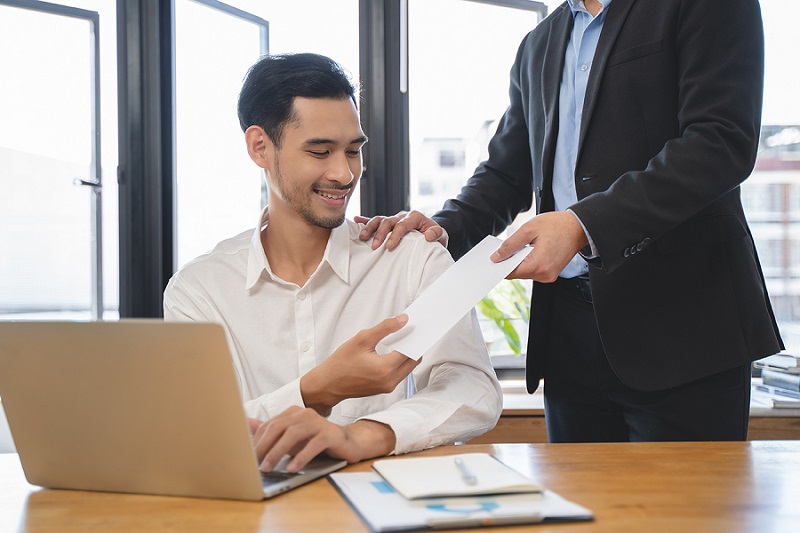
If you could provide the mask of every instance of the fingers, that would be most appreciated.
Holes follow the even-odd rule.
[[[384,241],[386,237],[397,223],[401,219],[407,214],[402,211],[391,217],[377,216],[369,218],[361,216],[354,217],[354,222],[366,224],[359,235],[359,240],[366,241],[373,237],[372,246],[373,249],[377,249]]]
[[[256,432],[262,423],[260,420],[248,417],[247,420],[249,431],[251,436],[253,436]]]
[[[378,248],[386,239],[389,234],[392,235],[394,246],[390,247],[387,241],[387,249],[391,250],[395,247],[400,238],[410,230],[405,223],[405,213],[400,213],[392,217],[387,217],[383,218],[377,228],[371,245],[373,250]]]
[[[400,314],[395,317],[389,318],[382,321],[373,327],[359,332],[356,337],[363,348],[374,350],[375,346],[384,338],[390,334],[400,330],[408,321],[408,315],[404,314]]]
[[[526,230],[526,227],[521,228],[506,239],[491,256],[491,260],[494,262],[500,262],[510,257],[527,244],[531,244],[536,240],[536,235]]]
[[[258,434],[258,441],[256,445],[257,456],[262,459],[260,469],[264,472],[271,472],[281,459],[287,455],[293,456],[286,468],[286,472],[297,472],[305,466],[315,457],[329,448],[334,447],[343,440],[343,429],[325,419],[311,409],[305,409],[293,406],[263,425]]]
[[[354,217],[354,221],[366,224],[358,236],[363,242],[372,238],[371,249],[376,249],[385,242],[387,250],[392,250],[397,247],[403,236],[409,232],[415,230],[423,233],[429,242],[439,241],[446,247],[448,238],[444,229],[431,219],[417,211],[405,212],[401,211],[395,215],[387,217],[379,216],[368,218],[360,216]]]
[[[425,236],[427,241],[430,242],[438,241],[441,245],[447,248],[449,239],[448,235],[444,228],[440,226],[434,226],[436,227],[431,227],[424,231]]]
[[[393,228],[391,228],[391,234],[386,241],[386,246],[387,250],[392,250],[397,246],[404,235],[410,231],[415,230],[423,233],[428,241],[432,242],[441,238],[444,232],[443,230],[436,222],[417,211],[411,211],[397,221]]]

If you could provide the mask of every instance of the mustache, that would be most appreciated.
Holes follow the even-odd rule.
[[[355,183],[351,182],[343,185],[338,183],[324,182],[316,182],[312,184],[312,189],[337,190],[345,191],[352,189]]]

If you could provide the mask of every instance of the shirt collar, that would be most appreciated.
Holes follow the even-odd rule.
[[[316,276],[323,264],[328,264],[335,274],[345,282],[348,282],[349,264],[350,260],[349,233],[349,221],[345,222],[332,230],[320,265],[309,280]],[[261,241],[261,233],[268,224],[268,205],[260,214],[258,223],[253,232],[250,243],[245,290],[249,290],[258,282],[263,272],[267,273],[272,280],[282,281],[272,272]]]
[[[585,11],[585,8],[583,6],[582,0],[567,0],[568,4],[574,15],[578,11]],[[603,5],[598,13],[598,16],[606,10],[612,1],[613,0],[597,0]]]

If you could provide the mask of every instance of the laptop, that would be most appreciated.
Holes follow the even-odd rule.
[[[263,500],[314,480],[345,466],[346,461],[319,456],[298,474],[276,473],[264,475],[259,471],[224,331],[218,324],[169,322],[157,320],[122,320],[118,322],[0,322],[0,396],[25,475],[31,484],[52,488],[244,500]]]

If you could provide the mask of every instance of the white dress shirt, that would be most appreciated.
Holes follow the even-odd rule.
[[[304,406],[299,385],[300,378],[361,330],[402,312],[418,295],[453,263],[443,246],[427,242],[422,235],[411,231],[393,252],[383,246],[373,251],[369,243],[358,240],[362,226],[350,221],[332,230],[322,261],[303,287],[282,280],[271,272],[259,235],[268,222],[267,208],[263,211],[257,228],[220,242],[214,249],[185,265],[170,281],[164,295],[165,319],[207,321],[224,325],[247,415],[264,421],[293,405]],[[343,426],[364,418],[389,425],[396,435],[395,453],[403,453],[474,437],[494,427],[502,409],[502,395],[473,309],[427,352],[413,374],[418,392],[406,400],[405,381],[391,393],[344,400],[334,407],[327,420]]]

